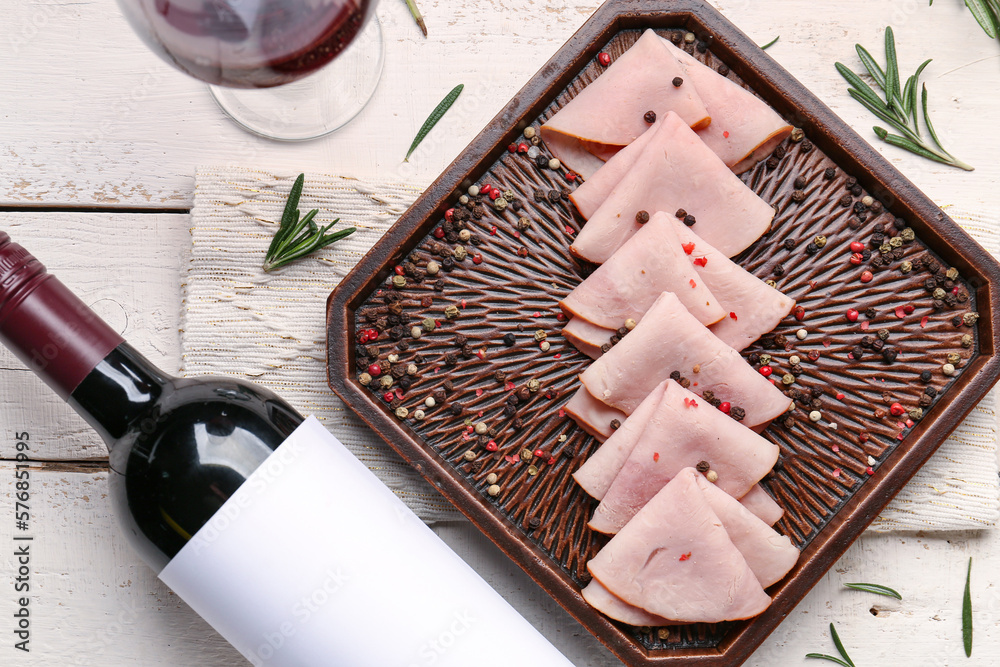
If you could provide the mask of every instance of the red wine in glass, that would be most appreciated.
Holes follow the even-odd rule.
[[[378,54],[357,53],[362,45],[347,49],[365,30],[374,12],[375,0],[117,0],[130,24],[154,52],[177,69],[214,86],[241,89],[271,88],[293,83],[323,68],[347,50],[354,52],[331,84],[315,85],[293,97],[285,109],[296,109],[295,120],[282,107],[281,95],[258,95],[213,89],[213,93],[224,110],[245,127],[264,136],[294,140],[319,136],[337,128],[356,114],[374,91],[382,64],[380,37],[376,34]],[[302,101],[318,101],[325,88],[327,97],[315,112],[338,117],[335,121],[324,120],[321,128],[306,132],[294,126],[303,120]],[[366,94],[355,93],[360,83]],[[337,105],[357,107],[342,111]]]

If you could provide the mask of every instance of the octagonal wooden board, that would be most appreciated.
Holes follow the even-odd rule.
[[[329,382],[335,393],[600,640],[629,665],[737,665],[743,662],[819,579],[989,389],[1000,374],[996,352],[999,265],[961,229],[808,91],[709,5],[694,0],[616,1],[606,3],[524,87],[342,282],[328,302]],[[763,485],[786,511],[778,526],[803,552],[793,572],[768,590],[774,602],[761,616],[745,622],[641,629],[609,620],[591,608],[578,593],[589,579],[585,564],[607,540],[586,528],[595,504],[569,476],[598,446],[561,411],[589,360],[562,339],[558,303],[586,273],[567,249],[583,221],[565,197],[576,183],[506,147],[525,141],[524,128],[537,127],[601,72],[597,53],[619,56],[648,27],[666,36],[694,33],[690,53],[750,88],[805,134],[804,141],[786,141],[773,155],[740,177],[778,211],[771,231],[736,259],[743,267],[795,298],[802,311],[742,353],[752,364],[768,353],[778,374],[799,373],[786,389],[797,409],[763,432],[783,453]],[[512,191],[515,205],[499,212],[486,200],[459,226],[443,229],[444,213],[475,183]],[[898,356],[891,362],[871,346],[883,328]],[[862,241],[877,260],[851,265],[849,245]],[[940,371],[950,355],[959,355],[954,377]],[[366,386],[359,378],[374,363],[380,375]],[[889,403],[900,403],[915,418],[890,414]],[[856,323],[843,317],[849,307],[862,313]],[[878,250],[879,224],[886,241],[901,239]],[[456,244],[469,251],[462,261],[453,257]],[[875,275],[867,284],[858,278],[867,269]],[[806,192],[802,202],[792,200],[795,188]],[[824,416],[816,423],[806,416],[815,409]],[[446,267],[429,276],[430,261]],[[548,349],[536,338],[542,330]],[[788,360],[800,356],[798,370]]]

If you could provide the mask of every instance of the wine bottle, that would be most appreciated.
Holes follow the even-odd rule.
[[[299,667],[448,667],[529,665],[559,667],[571,664],[314,418],[303,419],[294,408],[266,388],[235,379],[219,377],[177,378],[162,372],[127,343],[29,253],[0,230],[0,340],[77,411],[102,437],[109,447],[110,493],[125,536],[159,577],[255,665]]]

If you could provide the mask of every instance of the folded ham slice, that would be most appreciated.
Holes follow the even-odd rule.
[[[725,492],[694,471],[695,479],[713,511],[719,518],[733,543],[741,552],[762,587],[766,588],[779,581],[788,573],[798,560],[799,552],[788,537],[778,533]]]
[[[746,494],[738,501],[752,513],[766,523],[767,525],[772,526],[780,520],[783,515],[783,510],[767,492],[759,485],[759,484],[757,484]]]
[[[682,243],[693,251],[687,256],[702,282],[719,302],[726,313],[725,317],[710,326],[713,333],[729,346],[740,352],[764,334],[773,330],[795,305],[795,301],[748,272],[728,258],[681,223],[675,220],[675,229]]]
[[[592,263],[603,263],[642,227],[635,219],[638,212],[645,211],[651,215],[659,210],[674,214],[682,209],[695,220],[693,230],[727,256],[734,256],[749,246],[769,228],[775,211],[743,183],[701,140],[676,114],[668,113],[661,121],[635,162],[584,226],[571,246],[571,252]]]
[[[678,61],[688,77],[694,84],[712,119],[711,125],[698,130],[698,134],[709,148],[728,166],[737,174],[744,172],[769,155],[792,131],[792,127],[761,99],[729,78],[723,76],[672,44],[669,40],[663,39],[664,45]]]
[[[658,385],[640,404],[638,408],[624,421],[572,476],[579,486],[595,499],[602,500],[629,457],[663,397],[668,383],[673,381],[667,380]],[[783,510],[759,485],[755,485],[738,501],[768,525],[773,525],[783,516]]]
[[[643,151],[662,123],[662,119],[658,119],[650,128],[628,145],[621,149],[572,192],[570,198],[584,219],[589,219],[605,201],[611,192],[636,162]]]
[[[695,318],[705,325],[716,323],[728,315],[703,281],[697,279],[697,273],[686,251],[694,248],[689,245],[684,248],[674,224],[681,224],[663,212],[655,214],[603,264],[563,299],[559,305],[567,315],[613,331],[619,329],[629,318],[638,321],[663,290],[673,292]]]
[[[719,488],[734,498],[741,498],[771,470],[779,454],[778,447],[683,388],[672,380],[668,380],[658,403],[630,454],[608,489],[589,524],[592,529],[607,534],[618,532],[659,490],[684,469],[706,460],[718,476],[716,483]]]
[[[570,168],[587,178],[621,148],[632,142],[649,127],[643,116],[651,110],[659,117],[670,111],[676,112],[689,126],[697,128],[708,126],[711,118],[692,84],[673,85],[673,79],[685,76],[678,62],[669,52],[661,39],[651,30],[647,30],[638,40],[595,80],[581,91],[541,127],[541,136],[552,153]]]
[[[770,600],[698,486],[695,476],[699,474],[693,470],[678,475],[658,493],[588,564],[589,571],[611,594],[628,604],[663,618],[681,622],[716,622],[745,619],[758,615],[769,606]]]
[[[564,406],[565,411],[582,429],[602,442],[612,435],[615,429],[611,425],[616,419],[620,425],[625,422],[627,415],[619,410],[613,408],[593,397],[585,387],[581,387]]]
[[[570,317],[561,332],[563,337],[581,352],[593,359],[597,359],[604,352],[600,349],[604,344],[609,343],[611,336],[617,332],[611,329],[599,326],[591,323],[582,318]]]
[[[581,590],[581,594],[588,603],[610,618],[635,626],[649,626],[653,627],[668,625],[674,622],[650,613],[642,609],[629,604],[614,595],[596,579],[592,579],[588,585]]]
[[[572,475],[576,482],[590,495],[598,500],[603,499],[615,478],[628,458],[657,407],[664,394],[667,384],[671,380],[666,380],[655,387],[645,398],[636,409],[587,461]]]
[[[699,394],[711,389],[717,399],[741,408],[745,414],[743,424],[750,427],[767,423],[786,411],[792,403],[774,385],[749,366],[736,351],[726,345],[693,317],[673,293],[664,292],[653,304],[636,327],[608,352],[592,363],[579,377],[592,397],[627,415],[632,413],[652,390],[674,371],[689,379],[693,390]]]

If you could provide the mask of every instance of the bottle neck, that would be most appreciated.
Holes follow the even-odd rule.
[[[68,403],[100,434],[110,448],[115,441],[125,436],[131,425],[140,419],[156,419],[155,404],[163,393],[165,386],[172,378],[160,370],[127,343],[122,343],[112,350],[79,384],[67,399]]]
[[[103,359],[123,341],[122,337],[105,323],[85,304],[54,277],[48,274],[44,266],[21,246],[12,242],[7,234],[0,230],[0,341],[65,400]]]

